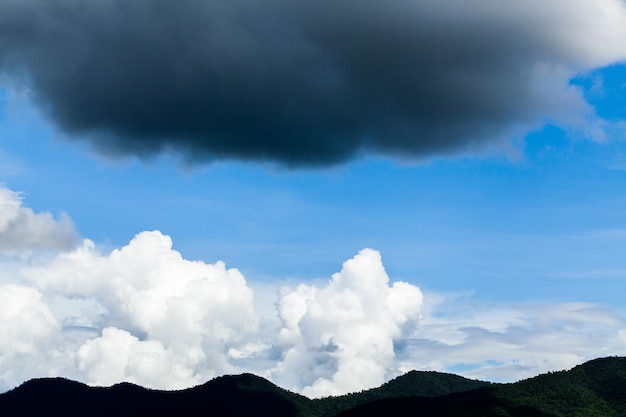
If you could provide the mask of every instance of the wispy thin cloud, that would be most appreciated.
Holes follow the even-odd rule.
[[[446,370],[470,377],[493,381],[509,382],[536,375],[543,372],[566,369],[595,357],[621,354],[626,337],[626,317],[623,312],[590,303],[497,303],[478,300],[472,297],[438,296],[437,306],[425,311],[424,317],[400,355],[403,369],[415,369]],[[425,301],[431,298],[426,292]]]

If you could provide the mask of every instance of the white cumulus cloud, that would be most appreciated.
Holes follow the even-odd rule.
[[[345,262],[341,271],[333,275],[331,281],[323,288],[302,284],[292,290],[284,291],[278,304],[279,314],[283,324],[279,337],[279,342],[284,350],[284,357],[275,371],[276,379],[311,396],[333,395],[369,388],[383,383],[394,364],[394,343],[403,337],[403,329],[418,320],[422,303],[422,294],[418,287],[400,281],[389,286],[389,278],[384,269],[380,255],[376,250],[365,249],[353,258]]]
[[[47,362],[52,356],[49,348],[54,344],[54,338],[60,327],[57,321],[43,299],[42,295],[37,289],[15,284],[0,285],[0,388],[20,383],[24,378],[46,375],[49,368]]]
[[[127,245],[104,254],[92,240],[64,251],[57,245],[50,256],[23,262],[18,255],[6,268],[6,259],[0,258],[0,392],[36,376],[64,376],[99,386],[128,381],[154,388],[177,389],[199,384],[221,374],[251,372],[264,376],[283,387],[313,397],[348,393],[377,386],[396,375],[412,369],[445,371],[488,380],[510,381],[547,371],[567,368],[594,357],[622,354],[626,336],[626,317],[617,310],[587,303],[492,303],[470,297],[423,293],[417,286],[404,282],[390,282],[378,251],[363,248],[324,284],[304,283],[272,292],[267,288],[258,292],[263,308],[256,308],[253,291],[241,272],[220,262],[189,261],[174,249],[171,238],[158,231],[140,232]],[[51,241],[57,243],[59,222],[23,207],[18,194],[0,187],[3,204],[0,231],[5,236],[39,236],[29,229],[39,221],[51,227]],[[23,247],[45,248],[31,243]],[[268,312],[273,297],[275,310]]]
[[[23,268],[21,272],[23,278],[47,294],[68,299],[94,300],[103,310],[103,314],[61,318],[67,323],[84,322],[97,333],[86,333],[73,347],[80,377],[91,384],[105,385],[124,380],[158,388],[178,388],[200,383],[219,374],[253,370],[311,396],[341,393],[375,386],[385,381],[394,370],[394,343],[403,337],[405,328],[416,322],[420,313],[422,294],[416,286],[400,282],[390,285],[379,252],[367,248],[347,262],[326,287],[320,288],[303,284],[292,290],[284,290],[277,305],[279,320],[273,323],[255,312],[252,291],[239,270],[226,268],[223,262],[210,264],[185,260],[172,246],[172,240],[158,231],[138,233],[128,245],[103,255],[92,241],[86,240],[74,250],[60,254],[43,266]],[[75,326],[67,326],[66,333],[71,335]]]
[[[0,184],[0,251],[9,251],[13,252],[27,250],[48,249],[61,250],[73,247],[78,240],[78,236],[70,219],[67,215],[61,215],[57,221],[49,212],[39,213],[34,213],[32,209],[23,206],[20,194],[13,191]]]
[[[89,340],[78,349],[77,358],[79,370],[85,374],[88,383],[99,385],[109,385],[122,381],[128,381],[144,386],[148,386],[156,388],[184,388],[204,382],[195,376],[193,370],[183,364],[179,355],[171,349],[166,349],[160,341],[154,340],[141,341],[127,331],[111,327],[103,329],[101,337]]]
[[[253,294],[241,273],[235,269],[227,269],[222,262],[210,264],[185,260],[172,246],[171,239],[157,231],[139,233],[127,246],[103,256],[91,241],[86,240],[82,246],[73,251],[61,254],[45,266],[28,268],[22,271],[25,277],[46,292],[73,298],[95,299],[106,311],[99,322],[92,325],[105,327],[100,337],[86,342],[79,350],[79,363],[91,383],[104,384],[119,380],[141,381],[150,386],[177,387],[193,382],[199,383],[211,377],[235,370],[229,363],[228,350],[243,346],[252,337],[256,336],[258,318],[253,307]],[[169,378],[149,380],[144,377],[160,367]]]

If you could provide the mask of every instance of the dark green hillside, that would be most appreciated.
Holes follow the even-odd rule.
[[[129,384],[121,384],[106,388],[96,388],[62,378],[45,378],[28,381],[17,388],[0,396],[0,415],[31,416],[61,415],[66,416],[77,416],[81,415],[104,416],[110,415],[115,412],[121,415],[128,415],[137,409],[136,405],[150,401],[150,391],[141,387]]]
[[[321,409],[323,416],[333,416],[341,412],[376,400],[411,397],[434,397],[454,393],[468,391],[491,384],[487,382],[467,379],[460,376],[446,373],[417,371],[411,371],[390,381],[377,388],[346,395],[315,400],[316,406]]]
[[[477,388],[490,385],[492,383],[469,379],[454,374],[435,372],[429,372],[411,371],[406,374],[390,381],[377,388],[363,392],[384,398],[405,397],[413,396],[432,397],[473,390]]]
[[[523,417],[624,417],[626,413],[626,358],[606,358],[591,361],[567,371],[546,374],[512,384],[495,384],[471,391],[430,398],[411,398],[380,400],[356,407],[340,414],[341,417],[404,416],[436,417],[494,417],[498,416]]]
[[[13,390],[0,395],[0,416],[63,416],[118,417],[144,415],[157,416],[226,416],[230,417],[257,416],[288,417],[372,417],[376,416],[447,417],[626,417],[626,358],[614,357],[594,360],[567,371],[546,374],[512,384],[494,384],[470,380],[455,375],[432,372],[412,372],[391,381],[378,388],[344,396],[313,400],[282,389],[262,378],[249,374],[220,377],[196,387],[179,391],[164,391],[150,390],[126,382],[105,388],[92,387],[60,378],[36,379],[25,383]]]
[[[303,416],[312,415],[311,400],[306,397],[296,394],[278,387],[265,379],[252,374],[244,374],[240,375],[232,375],[219,377],[210,381],[203,385],[180,392],[180,401],[188,401],[197,402],[208,401],[212,404],[216,405],[218,409],[229,410],[228,414],[206,414],[209,415],[229,415],[246,416],[259,415],[259,410],[265,410],[260,415],[277,416]]]
[[[502,417],[508,416],[523,417],[553,417],[552,415],[536,409],[522,405],[513,405],[504,400],[498,399],[494,392],[494,387],[483,387],[472,391],[447,395],[440,397],[415,397],[381,400],[359,406],[343,412],[337,416],[342,417],[376,417],[380,416],[409,417]]]
[[[571,370],[541,375],[518,383],[499,386],[497,391],[499,399],[507,399],[510,404],[523,404],[549,413],[556,416],[566,416],[570,417],[581,416],[587,417],[602,416],[606,417],[615,416],[622,417],[626,415],[626,358],[616,358],[597,359],[578,366]]]
[[[32,380],[7,393],[0,395],[0,416],[22,416],[26,417],[48,415],[68,417],[89,416],[113,416],[117,417],[145,415],[156,416],[208,416],[230,416],[241,417],[254,415],[294,417],[310,414],[305,409],[310,400],[306,398],[279,388],[264,379],[248,374],[236,376],[226,376],[215,379],[203,385],[180,391],[166,391],[150,390],[128,383],[119,384],[106,388],[92,387],[60,378]]]

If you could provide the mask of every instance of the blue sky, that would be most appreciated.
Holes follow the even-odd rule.
[[[221,162],[202,167],[182,168],[172,158],[160,157],[144,163],[135,159],[109,162],[78,145],[58,139],[48,123],[27,107],[17,110],[22,116],[5,116],[3,148],[5,157],[15,168],[5,176],[5,185],[24,194],[25,204],[37,211],[69,214],[81,235],[113,248],[124,244],[140,231],[157,229],[172,236],[177,247],[188,259],[223,260],[260,280],[328,277],[342,262],[364,246],[381,250],[390,275],[438,291],[476,291],[478,296],[502,300],[542,299],[587,301],[620,306],[624,272],[625,188],[624,145],[617,137],[601,143],[583,139],[572,139],[555,126],[545,126],[504,151],[444,158],[432,157],[412,164],[379,158],[365,158],[344,166],[318,170],[294,170],[233,162]],[[602,108],[611,100],[618,108],[620,99],[619,76],[615,90],[610,90],[596,103]],[[597,73],[613,75],[615,67]]]
[[[75,240],[47,246],[25,238],[28,224],[2,215],[25,230],[1,229],[4,270],[0,284],[18,286],[54,330],[28,338],[33,347],[22,353],[0,348],[0,387],[9,388],[29,377],[55,373],[101,385],[124,379],[153,386],[180,387],[226,372],[254,371],[286,387],[312,396],[365,388],[345,381],[359,379],[341,367],[361,358],[361,348],[342,341],[351,338],[314,313],[314,306],[324,306],[342,292],[355,290],[360,284],[347,278],[364,263],[382,276],[374,254],[356,255],[366,247],[379,252],[390,282],[382,287],[393,300],[402,291],[392,289],[393,282],[407,282],[406,293],[415,295],[400,319],[386,303],[397,328],[373,327],[381,336],[381,347],[391,342],[395,348],[362,356],[382,367],[361,380],[371,387],[407,369],[433,369],[493,380],[514,380],[608,354],[624,354],[626,347],[626,311],[622,297],[626,288],[626,78],[626,53],[616,46],[610,56],[554,59],[566,68],[536,82],[559,82],[555,103],[524,113],[487,140],[469,138],[459,145],[440,126],[422,132],[454,145],[385,150],[385,140],[372,146],[359,144],[348,158],[332,159],[321,153],[313,166],[299,153],[282,156],[290,141],[262,151],[252,162],[241,148],[222,158],[216,148],[201,148],[198,158],[179,149],[177,139],[156,151],[142,152],[145,141],[126,147],[134,139],[121,129],[118,143],[72,126],[60,110],[64,104],[50,90],[37,63],[26,56],[23,63],[35,81],[25,83],[11,71],[4,73],[0,95],[0,184],[15,193],[4,199],[39,217],[51,212],[50,227],[60,236],[75,235]],[[256,330],[223,323],[242,335],[214,348],[227,358],[194,365],[171,340],[164,323],[144,323],[122,301],[114,305],[104,281],[145,273],[139,266],[108,276],[80,272],[78,265],[104,265],[143,231],[157,231],[170,238],[183,259],[210,264],[220,261],[242,273],[247,286],[231,290],[246,300],[248,286],[254,294]],[[107,374],[92,365],[106,360],[122,346],[136,346],[140,356],[157,350],[174,370],[159,376],[128,365],[116,374]],[[80,264],[67,261],[85,238],[93,242],[99,254]],[[301,296],[311,316],[293,323],[289,305]],[[324,352],[313,338],[326,328],[340,354]],[[58,365],[45,367],[45,346],[58,348]],[[591,39],[622,41],[617,30]],[[351,257],[355,262],[344,265],[342,285],[333,276]],[[170,266],[168,277],[175,281],[184,270]],[[626,16],[622,3],[608,0],[601,4],[619,9]],[[206,334],[205,354],[215,347]],[[77,279],[61,285],[63,274]],[[24,249],[17,239],[36,243]],[[90,279],[99,290],[85,289]],[[40,268],[60,272],[49,277]],[[5,319],[19,310],[5,310]],[[580,10],[592,6],[580,0]],[[88,333],[75,334],[77,325]],[[505,355],[499,344],[511,348]],[[348,321],[355,328],[366,324]]]

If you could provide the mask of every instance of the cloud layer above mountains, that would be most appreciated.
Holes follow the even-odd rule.
[[[221,374],[254,371],[313,396],[354,391],[381,384],[394,372],[394,345],[416,325],[422,304],[420,289],[408,283],[390,283],[378,252],[367,248],[345,263],[325,286],[304,285],[281,289],[275,317],[263,317],[255,309],[253,291],[239,270],[226,268],[223,262],[209,263],[185,260],[173,247],[171,239],[157,231],[139,233],[124,247],[103,255],[92,241],[86,240],[74,247],[67,247],[69,231],[74,231],[71,221],[65,217],[58,221],[47,214],[36,214],[23,206],[18,194],[1,187],[0,218],[9,220],[0,230],[0,242],[20,236],[17,247],[3,248],[2,262],[22,262],[11,276],[0,276],[0,387],[8,388],[28,378],[49,375],[61,375],[99,385],[128,381],[156,388],[181,388],[196,385]],[[39,225],[44,225],[46,246],[41,244]],[[18,261],[20,251],[30,253]],[[38,257],[36,252],[42,249],[46,256]]]
[[[347,0],[322,1],[252,0],[167,1],[155,0],[85,2],[73,0],[4,0],[0,6],[0,69],[15,83],[29,86],[34,100],[68,138],[87,141],[103,154],[149,156],[172,150],[189,162],[201,162],[224,158],[274,162],[287,166],[313,166],[335,164],[369,152],[412,159],[435,153],[451,153],[471,150],[527,133],[549,121],[599,137],[603,133],[593,129],[593,111],[585,102],[580,91],[568,83],[574,75],[626,59],[626,7],[621,0],[492,1],[478,0],[449,2],[392,0],[382,2]]]
[[[173,248],[171,240],[158,232],[142,232],[126,246],[107,255],[100,255],[90,240],[74,251],[62,253],[44,266],[22,268],[21,274],[26,285],[8,284],[0,286],[0,297],[14,300],[3,305],[0,317],[8,344],[0,354],[0,368],[15,369],[11,362],[24,364],[41,361],[43,353],[67,361],[61,371],[92,384],[107,385],[124,380],[159,388],[179,388],[197,385],[217,375],[247,371],[236,363],[253,359],[273,362],[273,366],[261,372],[312,396],[343,393],[380,385],[393,369],[394,345],[418,319],[423,296],[417,287],[404,283],[390,285],[378,252],[366,249],[347,262],[325,288],[302,285],[295,289],[284,288],[278,308],[277,334],[267,334],[263,320],[254,310],[252,291],[239,271],[226,268],[223,263],[208,264],[184,260]],[[44,300],[48,296],[92,301],[101,314],[54,316]],[[5,376],[4,384],[16,383],[15,379]]]
[[[380,253],[366,248],[344,263],[340,271],[324,282],[277,287],[272,300],[262,300],[262,305],[276,304],[273,314],[256,309],[254,286],[238,271],[219,261],[213,264],[187,260],[173,248],[171,239],[158,231],[138,233],[126,246],[103,254],[91,240],[74,241],[74,228],[68,217],[59,220],[24,207],[18,194],[4,187],[0,189],[0,218],[19,219],[0,229],[0,242],[20,236],[16,248],[0,248],[0,390],[8,389],[32,377],[63,376],[101,386],[128,380],[148,387],[173,389],[196,385],[220,374],[254,372],[285,388],[311,396],[334,395],[374,387],[402,372],[415,369],[459,372],[477,378],[501,380],[531,376],[541,372],[570,367],[592,357],[618,354],[626,341],[626,319],[614,310],[583,303],[548,305],[489,305],[467,298],[425,294],[412,283],[392,282],[384,269]],[[44,242],[35,226],[47,224]]]

